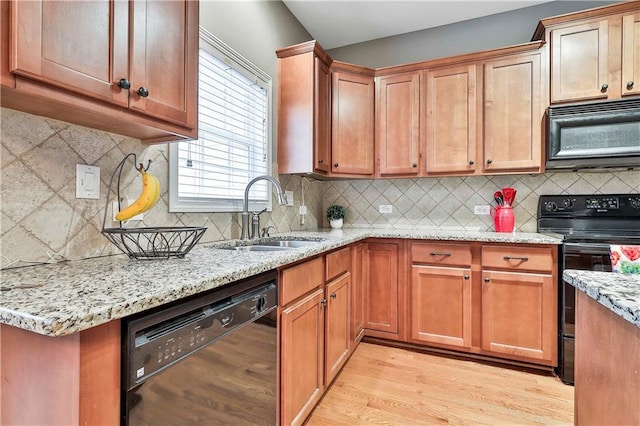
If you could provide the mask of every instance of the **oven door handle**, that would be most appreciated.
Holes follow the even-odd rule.
[[[609,254],[610,248],[610,244],[594,243],[564,243],[563,245],[564,253],[567,254],[601,254],[599,255]]]

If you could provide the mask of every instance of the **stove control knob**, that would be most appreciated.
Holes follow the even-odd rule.
[[[558,206],[556,203],[556,202],[551,201],[546,203],[545,207],[548,212],[553,212],[557,210]]]
[[[630,201],[631,206],[634,208],[640,208],[640,198],[631,198]]]
[[[575,200],[573,199],[564,199],[562,202],[562,204],[563,208],[567,209],[571,209],[574,205]]]

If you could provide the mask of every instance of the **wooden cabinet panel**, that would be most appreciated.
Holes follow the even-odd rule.
[[[352,288],[351,297],[351,338],[352,342],[356,343],[360,341],[363,335],[364,325],[364,258],[364,244],[360,243],[355,245],[352,251],[353,256],[351,273],[352,279],[351,284]]]
[[[622,95],[624,96],[640,94],[640,12],[623,16],[622,31]]]
[[[511,57],[486,63],[484,67],[484,136],[483,140],[484,152],[484,170],[490,172],[505,170],[518,170],[527,169],[539,172],[542,162],[542,137],[541,133],[543,113],[541,102],[544,86],[541,80],[541,58],[540,53]]]
[[[331,83],[330,68],[317,57],[314,60],[315,85],[314,86],[314,115],[315,119],[314,130],[314,167],[317,172],[325,173],[329,173],[331,169]]]
[[[323,272],[324,266],[323,257],[319,257],[282,270],[280,278],[280,305],[286,305],[305,294],[310,292],[315,288],[320,288],[324,283]]]
[[[341,274],[350,270],[351,268],[351,247],[346,247],[330,253],[326,255],[326,280],[328,281]]]
[[[295,425],[302,424],[322,395],[323,390],[324,338],[324,315],[325,311],[322,305],[324,298],[324,289],[318,289],[291,306],[282,311],[280,320],[281,332],[281,379],[280,383],[281,417],[281,425]]]
[[[371,176],[374,171],[374,127],[373,117],[374,99],[374,85],[372,77],[353,74],[343,71],[332,71],[332,173]]]
[[[327,302],[325,321],[325,385],[328,386],[346,361],[350,352],[351,345],[350,332],[350,299],[349,295],[351,290],[351,273],[346,273],[335,280],[327,284],[325,297]]]
[[[381,77],[378,82],[376,104],[377,161],[379,165],[378,171],[380,176],[395,175],[415,175],[419,173],[420,154],[419,131],[419,85],[420,81],[418,72],[413,73]]]
[[[528,271],[538,271],[546,273],[550,273],[556,269],[556,258],[551,247],[517,246],[491,245],[482,247],[482,264],[483,268],[500,269],[515,271],[519,270]]]
[[[11,3],[12,40],[10,63],[11,72],[69,91],[126,107],[129,100],[129,91],[120,89],[115,83],[122,78],[129,79],[128,39],[129,3],[123,0],[109,1],[105,0],[80,2],[46,1],[15,1]]]
[[[14,88],[15,86],[15,79],[9,68],[9,34],[10,36],[9,25],[10,1],[0,1],[0,44],[1,42],[0,51],[0,64],[4,64],[0,68],[0,85],[5,87]]]
[[[463,347],[471,347],[471,269],[424,266],[413,265],[412,270],[410,291],[411,321],[411,338],[417,341]]]
[[[472,261],[471,248],[469,244],[453,244],[430,242],[413,242],[411,245],[411,261],[415,263],[426,263],[439,265],[456,266],[470,266]]]
[[[398,267],[399,253],[399,245],[395,243],[367,243],[365,250],[365,317],[365,328],[394,334],[398,333],[398,287],[399,271]]]
[[[426,112],[425,141],[426,145],[426,167],[427,173],[454,173],[467,172],[472,173],[475,169],[476,131],[477,119],[476,96],[476,64],[471,64],[426,71],[425,76],[426,85],[423,95]]]
[[[197,114],[193,106],[197,88],[198,64],[197,56],[199,39],[191,36],[190,29],[199,25],[197,1],[185,0],[181,1],[133,1],[133,15],[131,56],[132,62],[130,77],[131,85],[131,95],[130,108],[145,114],[192,128],[196,127]],[[144,88],[148,90],[148,96],[143,96],[138,93]],[[185,55],[185,52],[196,52],[195,55]]]
[[[482,349],[502,354],[508,357],[523,357],[544,362],[550,365],[556,365],[557,349],[556,335],[557,327],[557,287],[553,275],[500,272],[483,270],[482,297]]]

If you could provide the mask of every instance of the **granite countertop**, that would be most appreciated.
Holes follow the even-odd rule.
[[[640,327],[640,275],[634,275],[606,272],[574,270],[565,270],[563,273],[563,279],[582,291],[601,304],[628,321]]]
[[[317,244],[288,250],[268,252],[240,252],[223,248],[241,244],[238,239],[197,245],[185,258],[143,261],[133,260],[121,255],[29,267],[2,270],[0,290],[0,322],[44,335],[59,336],[71,334],[220,286],[285,265],[367,238],[392,238],[542,244],[562,244],[561,239],[534,233],[502,233],[438,229],[355,229],[304,231],[278,234],[269,239],[303,239],[318,240]]]

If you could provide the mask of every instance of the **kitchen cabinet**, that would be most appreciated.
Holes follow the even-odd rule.
[[[149,143],[197,137],[198,15],[198,2],[191,0],[164,2],[138,0],[133,2],[119,1],[63,2],[31,1],[15,1],[3,6],[3,13],[9,13],[10,22],[8,38],[8,70],[13,76],[13,82],[3,76],[3,106],[139,138]]]
[[[441,68],[424,71],[423,76],[426,83],[422,92],[426,114],[426,120],[424,142],[426,146],[426,174],[439,173],[455,174],[460,173],[471,173],[475,171],[477,137],[476,130],[478,116],[476,99],[477,87],[476,64],[469,64]]]
[[[472,303],[471,294],[472,290],[471,275],[471,250],[469,244],[441,244],[413,242],[411,246],[411,279],[409,289],[409,299],[411,340],[433,344],[467,348],[471,347],[471,317]]]
[[[640,66],[637,58],[640,53],[640,14],[637,1],[600,8],[596,13],[590,11],[541,20],[534,38],[542,38],[550,42],[550,103],[557,103],[604,99],[618,99],[625,96],[640,94]]]
[[[404,74],[383,76],[377,78],[376,93],[376,161],[378,165],[376,176],[382,177],[403,176],[417,176],[420,170],[419,168],[421,155],[420,148],[419,128],[420,120],[420,76],[418,72]]]
[[[400,319],[404,313],[400,308],[399,302],[404,298],[400,295],[403,291],[404,273],[403,263],[404,255],[404,248],[402,240],[373,240],[366,243],[364,251],[364,304],[365,308],[364,321],[365,335],[396,340],[404,339]]]
[[[356,243],[352,250],[352,271],[351,314],[351,332],[352,348],[354,348],[364,335],[364,259],[365,243]]]
[[[483,108],[484,115],[482,144],[484,156],[482,166],[485,173],[513,171],[540,171],[542,164],[542,131],[544,110],[542,103],[545,85],[542,80],[542,52],[536,48],[532,53],[528,53],[498,57],[484,63]]]
[[[374,173],[374,82],[372,74],[368,76],[366,70],[346,64],[334,62],[332,66],[332,137],[331,142],[332,160],[331,171],[333,175],[346,175],[354,177],[371,177]]]
[[[527,360],[554,366],[557,362],[557,274],[557,253],[550,248],[540,247],[485,245],[482,249],[482,349],[509,358]]]
[[[277,51],[278,65],[278,172],[290,174],[305,173],[313,173],[326,176],[331,170],[331,77],[329,67],[333,61],[314,40]]]
[[[281,389],[281,424],[302,424],[331,382],[347,360],[351,352],[351,248],[346,247],[313,259],[281,270],[280,277],[281,332],[280,337],[281,355]]]

